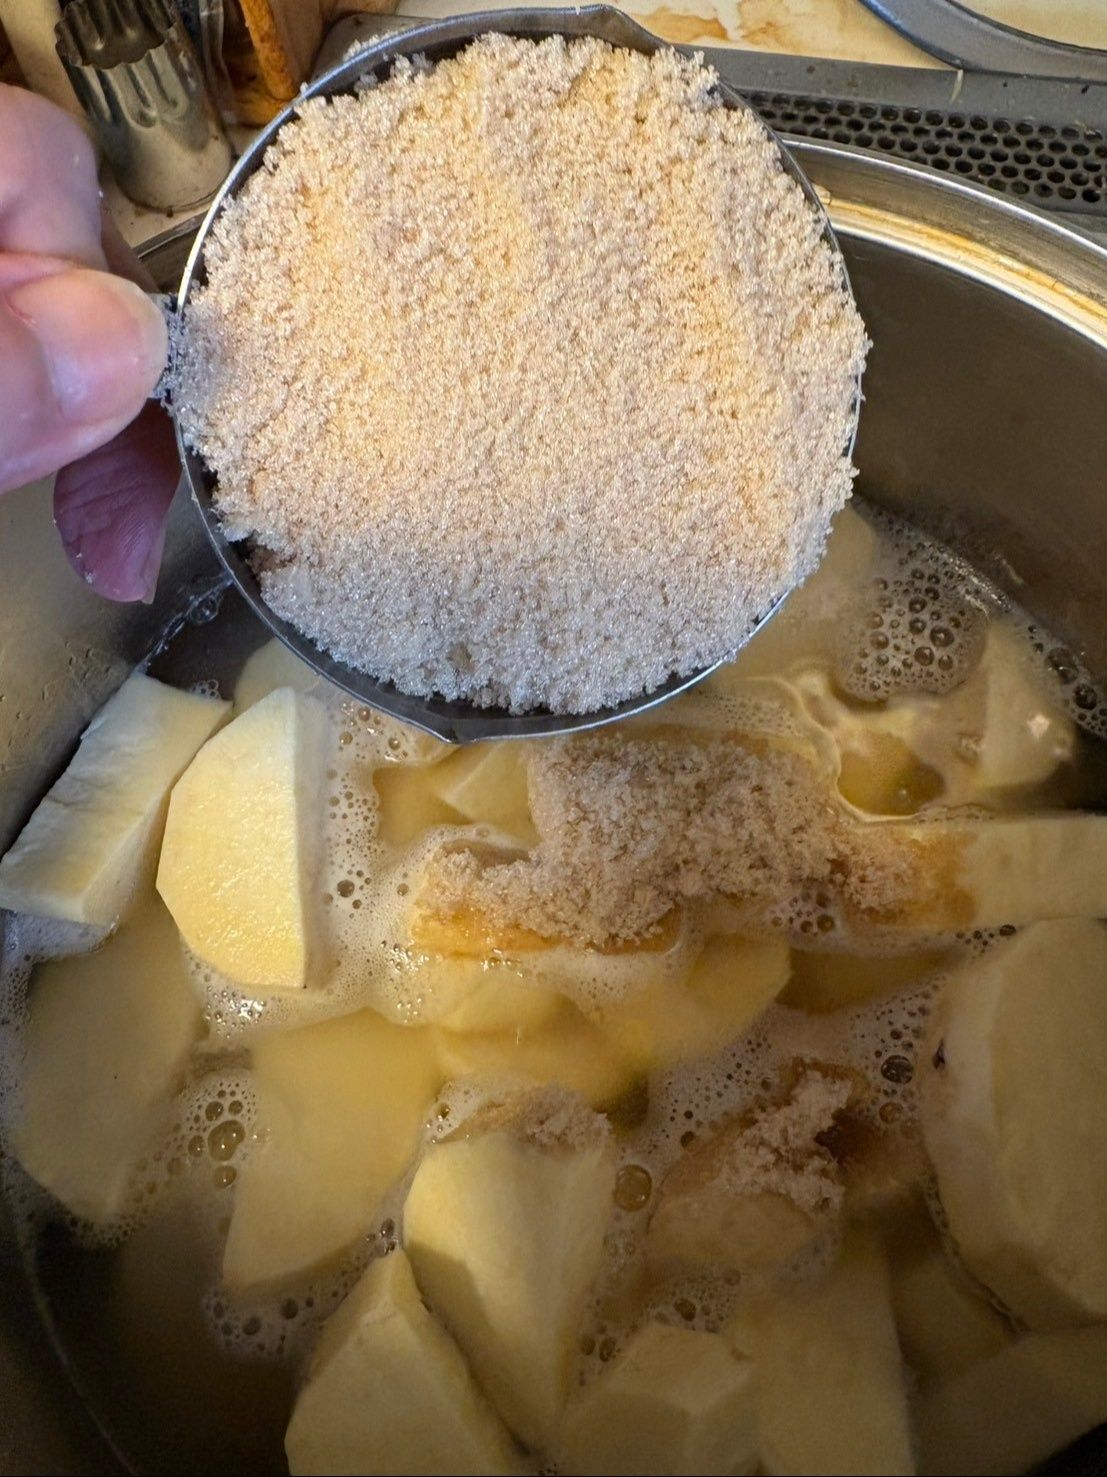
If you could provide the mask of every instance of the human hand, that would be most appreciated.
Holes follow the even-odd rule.
[[[164,320],[139,287],[116,273],[133,277],[142,271],[103,222],[93,151],[79,126],[62,111],[25,90],[0,85],[0,493],[57,470],[54,516],[70,561],[90,586],[113,600],[149,599],[154,590],[169,506],[180,472],[168,418],[147,399],[164,365],[167,347]]]

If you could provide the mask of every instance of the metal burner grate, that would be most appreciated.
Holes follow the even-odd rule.
[[[1107,138],[1100,129],[1074,123],[1057,125],[1028,118],[997,117],[892,104],[747,90],[747,98],[777,132],[855,145],[902,157],[982,182],[991,188],[1055,208],[1088,211],[1107,209]]]

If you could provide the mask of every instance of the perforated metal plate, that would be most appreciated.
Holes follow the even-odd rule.
[[[1107,210],[1107,137],[1096,127],[1072,123],[1057,124],[1016,116],[990,117],[986,115],[900,105],[746,90],[747,99],[778,132],[870,148],[980,181],[992,188],[1053,208],[1089,211]]]

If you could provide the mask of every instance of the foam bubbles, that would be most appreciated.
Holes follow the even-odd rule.
[[[1054,641],[1034,621],[1026,620],[1024,628],[1027,658],[1034,666],[1053,698],[1076,725],[1098,739],[1107,741],[1107,692],[1094,679],[1082,660],[1067,647]]]
[[[965,679],[980,658],[989,613],[997,607],[996,596],[968,565],[953,553],[885,515],[874,514],[874,522],[882,534],[881,551],[868,587],[857,595],[840,627],[835,658],[835,677],[844,692],[867,703],[883,700],[896,694],[914,692],[939,695],[951,691]]]

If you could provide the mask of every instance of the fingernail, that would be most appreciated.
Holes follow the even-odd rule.
[[[89,424],[136,415],[156,383],[167,357],[167,333],[162,315],[138,287],[122,278],[90,269],[74,269],[26,283],[6,295],[10,309],[25,322],[41,346],[62,419],[73,424]]]

